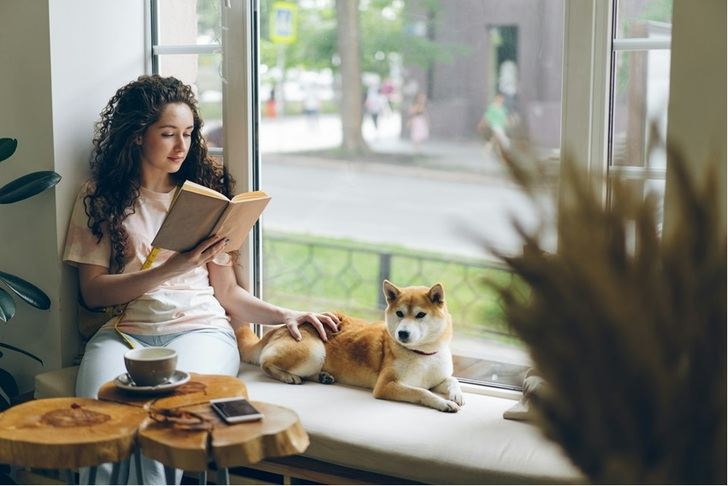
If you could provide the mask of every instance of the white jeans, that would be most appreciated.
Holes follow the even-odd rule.
[[[218,374],[237,376],[240,364],[238,350],[233,330],[202,329],[196,331],[158,336],[127,335],[137,347],[162,346],[176,350],[178,355],[178,370],[207,374]],[[76,381],[76,396],[80,397],[97,398],[98,389],[105,383],[125,372],[123,356],[129,349],[117,334],[112,330],[99,330],[87,344]],[[142,466],[145,484],[165,484],[164,471],[161,463],[142,456]],[[97,469],[97,484],[108,484],[111,477],[111,465],[105,465]],[[131,467],[128,484],[138,484],[135,468]],[[88,468],[81,468],[81,484],[88,483]],[[177,471],[177,485],[181,480],[182,471]]]

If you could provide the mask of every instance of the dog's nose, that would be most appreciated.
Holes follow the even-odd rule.
[[[405,342],[409,340],[410,332],[405,330],[401,330],[399,331],[398,332],[398,337],[400,341]]]

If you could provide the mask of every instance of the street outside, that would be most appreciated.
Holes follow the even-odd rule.
[[[502,164],[486,151],[485,143],[478,140],[448,141],[425,141],[417,150],[411,142],[399,138],[400,122],[398,114],[393,113],[381,120],[378,132],[368,118],[364,123],[362,133],[374,152],[387,154],[386,160],[342,160],[322,155],[321,151],[336,149],[341,143],[340,119],[335,115],[321,115],[314,119],[299,116],[274,119],[263,119],[260,132],[261,162],[261,188],[273,196],[263,220],[266,229],[393,245],[470,258],[486,258],[485,240],[499,249],[514,252],[520,251],[521,243],[511,224],[511,216],[517,216],[529,229],[535,225],[536,219],[532,205],[525,195],[508,180]]]

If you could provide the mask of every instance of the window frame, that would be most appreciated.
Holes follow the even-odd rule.
[[[616,55],[620,52],[646,52],[671,48],[671,40],[639,38],[617,38],[616,13],[618,0],[605,1],[597,0],[565,0],[564,63],[563,70],[561,154],[571,157],[577,166],[588,173],[603,203],[607,204],[609,190],[606,177],[608,173],[624,179],[665,180],[667,169],[646,167],[615,166],[611,164],[613,143],[612,136],[613,117],[612,104]],[[583,22],[587,17],[592,22]]]

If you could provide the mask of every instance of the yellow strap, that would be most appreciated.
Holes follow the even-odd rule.
[[[118,327],[122,320],[125,315],[126,310],[128,303],[124,305],[124,306],[114,325],[114,330],[122,339],[129,348],[133,349],[136,347],[133,343]],[[155,261],[160,250],[161,249],[157,247],[153,247],[141,268],[142,271],[149,269]]]

